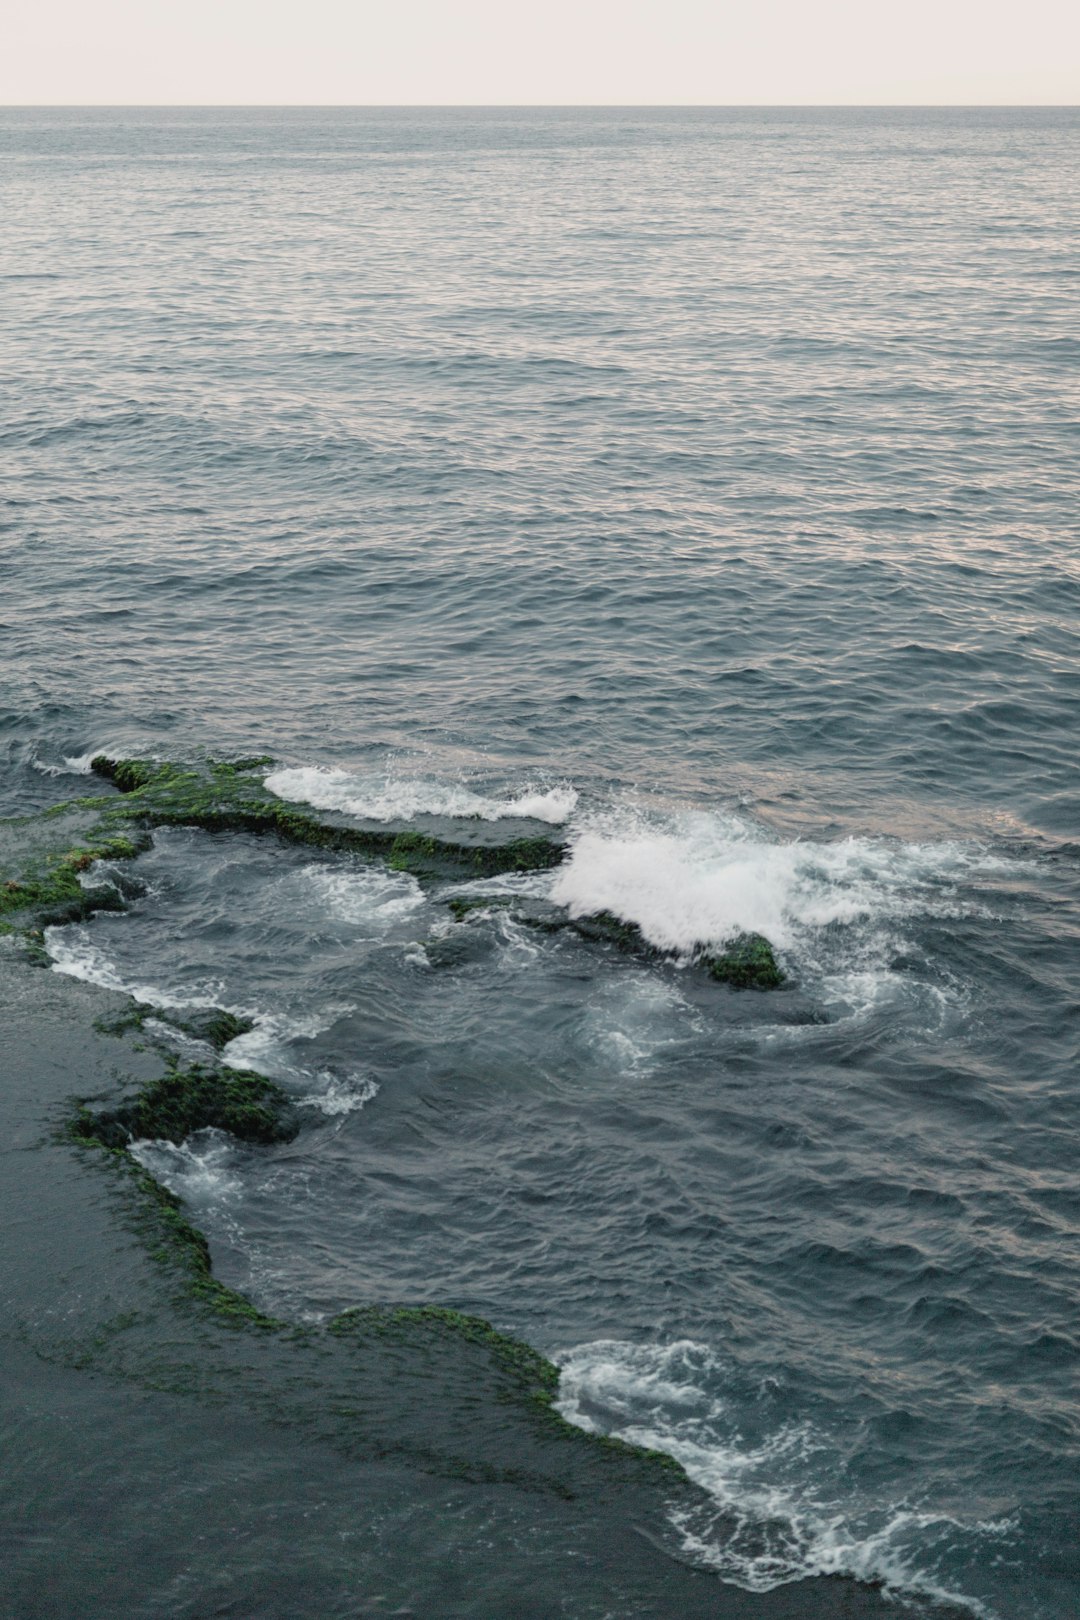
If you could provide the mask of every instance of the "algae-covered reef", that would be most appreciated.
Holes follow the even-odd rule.
[[[299,1130],[299,1114],[283,1089],[261,1074],[209,1065],[182,1066],[174,1059],[164,1075],[144,1082],[131,1096],[101,1107],[79,1102],[62,1133],[78,1146],[100,1152],[103,1163],[122,1176],[134,1197],[133,1221],[153,1260],[165,1267],[179,1283],[182,1296],[214,1319],[232,1328],[252,1327],[317,1347],[319,1340],[394,1341],[404,1346],[443,1340],[447,1351],[464,1344],[486,1351],[501,1381],[503,1398],[520,1400],[530,1412],[577,1444],[612,1446],[681,1478],[682,1468],[665,1454],[585,1434],[567,1423],[553,1407],[560,1377],[556,1366],[528,1344],[501,1332],[485,1319],[444,1307],[373,1304],[344,1310],[322,1329],[302,1328],[259,1311],[245,1296],[214,1278],[207,1239],[183,1212],[183,1204],[134,1159],[128,1150],[134,1141],[150,1139],[181,1143],[195,1131],[214,1127],[257,1147],[293,1139]],[[123,1034],[123,1020],[114,1029]]]
[[[471,828],[452,838],[416,831],[357,825],[330,813],[314,814],[269,793],[258,774],[268,761],[262,758],[200,765],[95,756],[92,771],[115,784],[122,797],[103,802],[102,813],[106,824],[133,822],[142,826],[195,826],[210,831],[236,830],[257,834],[275,834],[287,842],[385,860],[391,868],[429,877],[475,877],[548,868],[558,864],[566,850],[560,841],[541,835],[493,842],[485,827]]]
[[[76,1135],[109,1147],[122,1147],[137,1139],[158,1139],[180,1144],[195,1130],[219,1128],[245,1141],[263,1143],[291,1140],[299,1131],[299,1119],[284,1090],[269,1079],[255,1072],[198,1064],[182,1067],[175,1062],[162,1077],[144,1085],[134,1097],[107,1110],[92,1113],[82,1108],[72,1128]]]
[[[756,933],[740,933],[721,949],[699,947],[693,954],[693,960],[715,979],[738,988],[770,989],[780,987],[784,979],[772,947],[765,937]],[[670,960],[676,953],[650,945],[639,927],[605,911],[572,918],[570,924],[583,937],[607,942],[633,954],[658,960]]]
[[[566,843],[543,833],[500,840],[485,823],[458,822],[453,835],[359,824],[335,813],[315,813],[278,798],[265,787],[262,775],[270,756],[190,763],[97,755],[91,762],[92,771],[116,790],[106,795],[81,798],[18,824],[23,859],[18,869],[3,875],[4,826],[0,826],[0,932],[21,931],[34,948],[46,926],[77,920],[98,909],[122,909],[126,900],[119,882],[88,882],[85,876],[96,861],[128,860],[146,847],[153,827],[178,826],[276,836],[290,843],[384,861],[389,867],[427,880],[470,879],[551,869],[567,855]],[[690,957],[714,979],[739,989],[773,989],[785,981],[770,942],[758,933],[743,933],[719,949],[702,942]],[[653,947],[636,925],[605,911],[583,916],[518,908],[514,913],[531,926],[553,929],[567,926],[586,939],[611,944],[644,960],[672,960],[677,953]],[[512,904],[506,895],[454,898],[448,906],[457,921]],[[240,1028],[201,1031],[166,1013],[161,1016],[220,1049]],[[27,832],[32,830],[30,856],[26,857]]]

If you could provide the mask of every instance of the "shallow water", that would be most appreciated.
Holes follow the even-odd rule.
[[[473,885],[575,910],[615,909],[666,950],[759,928],[777,945],[789,983],[770,995],[730,992],[681,959],[647,964],[496,907],[456,923],[445,900],[469,890],[238,836],[159,832],[132,910],[50,935],[56,966],[159,1002],[226,1004],[257,1019],[227,1055],[275,1074],[311,1106],[297,1142],[257,1154],[214,1135],[141,1155],[196,1208],[222,1274],[277,1311],[310,1318],[371,1297],[432,1300],[474,1309],[559,1357],[568,1416],[670,1449],[715,1497],[718,1518],[679,1526],[688,1554],[749,1586],[831,1568],[966,1599],[1002,1620],[1064,1620],[1075,1608],[1078,1513],[1076,1071],[1080,569],[1075,518],[1080,117],[1070,112],[2,113],[1,356],[14,385],[3,425],[4,808],[19,812],[81,791],[91,752],[272,752],[281,796],[390,823],[471,815],[565,829],[572,851],[555,873]]]

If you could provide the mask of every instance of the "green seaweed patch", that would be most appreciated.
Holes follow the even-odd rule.
[[[775,989],[785,982],[771,943],[759,933],[741,933],[721,950],[698,949],[694,956],[695,963],[706,969],[712,978],[740,989]],[[677,953],[663,950],[650,944],[637,925],[620,918],[607,910],[571,919],[570,926],[586,939],[610,943],[622,951],[650,960],[671,960]]]
[[[700,960],[713,978],[738,988],[773,989],[783,984],[784,976],[777,962],[772,946],[764,936],[756,933],[745,933],[738,936],[720,952],[706,953]]]
[[[360,1331],[387,1334],[419,1325],[430,1325],[450,1332],[457,1338],[486,1346],[504,1372],[543,1404],[551,1405],[558,1387],[559,1369],[527,1343],[500,1332],[484,1319],[444,1307],[429,1305],[411,1307],[376,1305],[349,1309],[330,1321],[327,1330],[337,1336]]]
[[[254,1029],[255,1024],[253,1019],[216,1008],[181,1016],[173,1010],[154,1008],[152,1016],[192,1038],[203,1041],[219,1052],[232,1041]]]
[[[94,1027],[101,1033],[119,1036],[137,1030],[142,1030],[149,1018],[193,1039],[204,1042],[220,1052],[230,1042],[251,1031],[255,1026],[253,1019],[218,1008],[195,1011],[183,1016],[174,1009],[133,1002],[128,1008],[116,1014],[102,1016],[94,1020]]]
[[[659,958],[665,954],[649,943],[637,925],[620,918],[610,911],[605,910],[571,919],[570,926],[583,937],[590,940],[609,943],[626,952],[649,958]]]
[[[275,762],[274,756],[266,754],[241,757],[227,761],[213,763],[212,768],[218,771],[236,774],[248,773],[260,770],[265,770],[272,766]]]
[[[568,1441],[597,1445],[658,1467],[668,1473],[686,1477],[682,1465],[670,1455],[653,1448],[642,1447],[615,1436],[606,1436],[571,1425],[555,1407],[560,1377],[559,1367],[530,1345],[498,1330],[486,1319],[446,1307],[427,1305],[417,1307],[377,1305],[349,1309],[327,1323],[327,1331],[337,1336],[358,1333],[403,1336],[420,1325],[451,1333],[454,1337],[485,1346],[510,1384],[514,1395],[521,1396],[555,1422],[557,1428]]]
[[[115,783],[122,797],[105,802],[104,817],[107,823],[135,820],[146,826],[189,825],[209,831],[245,831],[257,834],[274,834],[287,842],[386,860],[392,869],[428,876],[456,875],[463,870],[479,876],[547,868],[559,863],[566,846],[547,837],[521,838],[493,846],[439,837],[410,830],[403,832],[360,827],[322,819],[272,795],[251,771],[231,762],[208,762],[203,768],[150,760],[117,760],[101,754],[90,763],[95,773]]]
[[[137,759],[113,759],[103,754],[94,756],[90,763],[92,772],[114,783],[121,792],[128,793],[140,790],[161,775],[163,767],[160,761]]]
[[[438,876],[452,874],[463,867],[484,878],[507,873],[548,869],[561,861],[565,852],[564,845],[544,837],[514,839],[502,844],[476,845],[448,840],[413,831],[394,834],[388,853],[388,865],[394,870],[405,871],[417,876]]]
[[[111,1109],[93,1113],[83,1108],[72,1128],[75,1134],[110,1148],[122,1148],[135,1139],[163,1139],[178,1144],[197,1129],[218,1128],[248,1142],[268,1143],[292,1140],[299,1130],[298,1118],[285,1092],[270,1079],[257,1073],[196,1064],[183,1067],[174,1064],[163,1077],[143,1084],[135,1096]]]
[[[123,897],[110,885],[86,886],[79,879],[96,861],[133,859],[139,852],[140,844],[136,839],[104,829],[90,841],[60,852],[51,852],[30,861],[23,872],[0,882],[0,917],[26,913],[38,928],[80,920],[94,910],[120,910],[124,908]]]
[[[147,1018],[152,1016],[153,1011],[148,1005],[132,1002],[128,1007],[118,1013],[100,1015],[93,1020],[93,1028],[99,1033],[119,1037],[137,1031],[141,1031]]]

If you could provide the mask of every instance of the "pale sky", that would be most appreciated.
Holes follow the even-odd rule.
[[[0,104],[74,103],[121,104],[592,104],[1077,103],[1080,99],[1080,0],[661,0],[8,0],[0,30]]]

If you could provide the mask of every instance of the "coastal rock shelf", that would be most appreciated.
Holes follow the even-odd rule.
[[[607,911],[575,915],[550,905],[527,901],[519,902],[504,894],[451,899],[447,906],[456,921],[465,922],[504,910],[525,926],[548,932],[570,930],[583,939],[611,946],[643,961],[668,962],[681,960],[679,953],[652,945],[638,926]],[[702,968],[715,980],[740,989],[774,989],[784,985],[784,977],[770,942],[758,933],[742,933],[735,936],[722,950],[699,945],[689,958],[693,965]]]
[[[385,860],[391,868],[427,878],[478,877],[551,868],[561,862],[566,845],[547,836],[522,836],[500,839],[483,823],[465,823],[452,837],[359,824],[330,811],[314,815],[276,797],[266,789],[259,774],[272,760],[260,757],[195,766],[149,760],[118,760],[99,755],[91,762],[93,771],[119,788],[123,802],[106,801],[103,811],[105,822],[132,820],[144,826],[196,826],[208,831],[244,831],[256,834],[272,833],[291,843]]]
[[[454,818],[453,835],[364,824],[332,812],[314,814],[278,798],[265,787],[261,773],[273,762],[268,755],[193,764],[95,755],[91,770],[119,791],[106,796],[86,797],[8,825],[7,847],[19,850],[18,861],[5,860],[4,828],[0,827],[0,865],[10,867],[0,888],[0,932],[21,931],[38,946],[45,927],[79,920],[97,909],[123,910],[127,900],[119,883],[88,883],[83,876],[98,861],[129,860],[148,847],[152,828],[182,826],[276,836],[289,843],[376,860],[425,881],[473,879],[551,869],[561,863],[569,848],[563,840],[524,829],[507,839],[480,820]],[[716,980],[739,989],[774,989],[785,981],[770,942],[758,933],[741,933],[720,949],[703,941],[690,953],[690,960]],[[605,911],[575,917],[556,907],[515,906],[514,915],[531,927],[572,929],[583,938],[612,946],[647,961],[667,961],[678,955],[652,945],[636,924]],[[452,900],[449,907],[457,920],[510,905],[506,895]],[[221,1046],[238,1029],[214,1042]]]
[[[148,1400],[158,1413],[155,1437],[197,1477],[222,1421],[251,1430],[252,1489],[266,1457],[268,1495],[276,1489],[273,1468],[322,1472],[321,1497],[335,1501],[361,1467],[368,1492],[391,1492],[406,1480],[410,1509],[446,1492],[512,1491],[512,1517],[483,1531],[511,1547],[534,1525],[552,1540],[546,1559],[596,1557],[603,1602],[626,1612],[668,1612],[730,1620],[793,1620],[818,1612],[869,1620],[886,1611],[879,1592],[835,1576],[764,1594],[738,1591],[682,1561],[668,1531],[638,1532],[636,1523],[663,1525],[670,1510],[715,1515],[715,1505],[670,1456],[573,1426],[556,1409],[560,1371],[544,1355],[483,1318],[438,1305],[376,1301],[308,1326],[269,1314],[213,1273],[209,1245],[183,1204],[129,1150],[146,1139],[183,1146],[197,1131],[226,1131],[244,1154],[271,1155],[306,1127],[306,1107],[264,1074],[223,1064],[221,1051],[251,1029],[251,1020],[224,1008],[156,1006],[32,968],[47,961],[43,930],[105,909],[122,910],[140,891],[136,869],[116,870],[148,848],[153,827],[177,826],[274,834],[289,842],[361,856],[432,883],[546,869],[562,859],[565,845],[527,830],[500,842],[482,825],[451,836],[364,828],[283,805],[261,786],[261,759],[191,766],[98,759],[95,772],[113,785],[104,793],[0,825],[0,963],[11,1026],[23,1042],[10,1065],[2,1107],[22,1110],[12,1140],[38,1152],[14,1155],[35,1180],[11,1186],[20,1218],[41,1199],[50,1243],[19,1260],[11,1287],[12,1322],[34,1353],[29,1374],[40,1381],[95,1373],[108,1392],[108,1424],[80,1400],[68,1444],[92,1447],[94,1469],[126,1446]],[[636,929],[605,913],[574,919],[559,908],[507,894],[463,895],[445,902],[456,925],[505,911],[537,928],[562,930],[649,963],[665,960]],[[779,972],[766,941],[735,941],[724,960],[700,952],[698,967],[731,984],[769,983]],[[59,1304],[65,1325],[61,1340],[51,1326]],[[209,1415],[198,1422],[185,1415],[184,1401]],[[184,1451],[194,1423],[197,1449]],[[41,1141],[46,1116],[57,1128]],[[206,1053],[191,1062],[192,1040]]]

